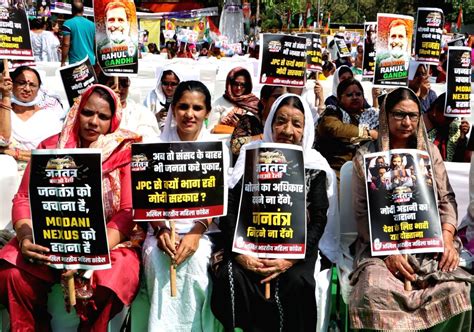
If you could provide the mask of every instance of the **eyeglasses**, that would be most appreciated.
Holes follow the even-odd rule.
[[[23,81],[14,81],[14,83],[18,86],[23,89],[24,88],[28,86],[29,87],[34,90],[35,88],[36,90],[39,86],[36,84],[31,82]]]
[[[358,98],[362,96],[362,92],[355,92],[346,94],[344,95],[349,98],[355,97]]]
[[[403,120],[408,116],[410,120],[411,121],[413,122],[418,121],[419,117],[419,114],[411,112],[404,112],[398,111],[394,111],[389,113],[397,120]]]
[[[240,82],[235,82],[235,81],[231,83],[232,85],[232,86],[241,88],[245,88],[246,87],[246,83]]]
[[[175,82],[171,82],[163,81],[161,83],[162,86],[171,87],[175,87],[180,83]]]

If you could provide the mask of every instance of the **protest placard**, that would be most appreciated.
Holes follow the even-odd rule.
[[[384,87],[393,88],[401,86],[408,86],[408,72],[411,49],[411,44],[413,29],[413,18],[408,16],[389,14],[377,14],[377,27],[376,58],[373,85],[376,87]]]
[[[261,35],[260,40],[259,73],[259,83],[267,85],[273,85],[293,87],[304,87],[306,80],[306,38],[297,36],[282,34],[272,34],[266,33]]]
[[[437,252],[444,252],[442,232],[435,191],[435,181],[431,161],[427,152],[413,149],[397,149],[384,152],[372,153],[364,155],[367,199],[368,204],[371,250],[373,256],[382,256],[396,254],[407,254]]]
[[[90,269],[95,270],[111,268],[102,197],[102,183],[101,152],[97,149],[59,149],[55,150],[41,149],[32,151],[30,174],[29,194],[32,219],[33,237],[35,243],[50,249],[49,256],[52,267],[60,269]]]
[[[303,156],[301,147],[293,145],[268,143],[262,143],[246,150],[245,169],[243,179],[239,211],[232,249],[235,252],[261,258],[285,258],[300,259],[305,257],[306,245],[306,195]]]
[[[444,20],[444,15],[442,10],[437,8],[431,8],[419,7],[417,13],[415,40],[415,59],[416,61],[428,64],[438,64],[441,51],[441,44],[443,32]]]
[[[135,5],[133,1],[129,0],[94,0],[94,14],[96,29],[96,48],[97,60],[103,72],[109,76],[132,76],[137,74],[138,70],[138,26]]]
[[[377,31],[377,22],[367,22],[363,24],[365,33],[364,38],[364,42],[363,65],[363,78],[369,78],[372,80],[374,74],[375,64],[375,53],[376,55],[375,47],[375,43]]]
[[[92,66],[88,57],[82,60],[82,61],[59,68],[60,77],[61,77],[68,101],[69,105],[72,106],[78,97],[90,86],[94,84],[98,83],[93,66]]]
[[[226,214],[227,194],[227,188],[224,182],[224,154],[222,142],[185,142],[132,144],[132,196],[135,213],[134,220],[143,221],[173,219],[200,219],[219,216]]]
[[[321,39],[319,33],[305,33],[303,34],[298,34],[298,36],[305,37],[307,41],[306,44],[306,69],[309,71],[317,71],[322,72],[322,58]]]
[[[338,54],[340,58],[346,57],[350,57],[351,55],[349,47],[348,47],[345,39],[341,38],[335,38],[334,41],[336,45]]]
[[[27,15],[25,11],[23,0],[12,0],[10,1],[2,1],[0,8],[0,22],[1,26],[0,35],[0,59],[19,60],[30,60],[34,59],[31,45],[29,23]]]
[[[454,46],[448,48],[446,79],[447,88],[446,99],[444,115],[448,117],[469,116],[471,113],[471,92],[472,88],[471,83],[471,48],[462,46]]]

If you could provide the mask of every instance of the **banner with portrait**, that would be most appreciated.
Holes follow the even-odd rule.
[[[306,38],[297,36],[282,34],[275,34],[265,33],[260,35],[259,77],[259,84],[293,87],[304,87],[306,80]]]
[[[138,43],[139,37],[136,11],[134,2],[130,0],[94,0],[94,15],[96,30],[96,49],[97,61],[105,75],[112,76],[133,76],[137,74],[138,70]]]
[[[306,200],[305,175],[302,148],[294,145],[267,143],[262,143],[246,149],[245,166],[238,217],[232,248],[234,252],[261,258],[277,258],[300,259],[305,258],[306,246]]]
[[[34,59],[31,44],[30,36],[29,21],[25,9],[23,0],[12,0],[10,1],[2,1],[0,5],[0,22],[1,26],[0,33],[0,59],[19,60],[30,60]]]
[[[60,74],[67,98],[70,108],[79,96],[90,86],[94,84],[98,83],[93,66],[92,66],[88,57],[86,55],[86,58],[76,63],[61,67],[58,70]]]
[[[307,41],[306,46],[306,69],[309,71],[317,71],[322,72],[322,56],[321,39],[319,33],[305,33],[303,34],[298,34],[298,36],[305,37]]]
[[[413,18],[408,16],[391,14],[377,14],[377,26],[376,57],[373,84],[376,87],[385,87],[392,88],[408,86],[408,72],[411,50],[413,27]]]
[[[471,115],[471,94],[472,90],[471,79],[471,48],[463,46],[454,46],[448,48],[446,76],[447,91],[446,96],[445,110],[444,115],[448,117],[465,117]]]
[[[377,35],[377,22],[367,22],[363,24],[365,33],[364,38],[364,42],[363,65],[363,75],[362,73],[363,78],[370,78],[372,81],[375,67],[375,57],[376,53],[375,46]]]
[[[383,256],[397,254],[412,254],[419,253],[440,252],[444,251],[441,225],[435,191],[435,181],[430,157],[426,151],[407,149],[397,149],[384,152],[371,153],[364,155],[364,167],[366,179],[366,188],[372,256]]]
[[[438,8],[431,8],[419,7],[417,13],[415,43],[415,60],[422,63],[438,65],[440,55],[442,50],[441,45],[443,33],[444,19],[444,15],[442,10]]]
[[[219,141],[211,141],[207,142],[140,143],[132,145],[132,161],[131,165],[132,177],[132,193],[133,207],[135,211],[134,217],[135,221],[147,221],[173,219],[197,219],[221,216],[226,214],[227,204],[227,187],[224,180],[224,156],[223,143]]]
[[[29,193],[34,243],[49,248],[50,266],[59,269],[88,269],[97,270],[111,268],[111,263],[107,239],[106,224],[102,199],[102,180],[101,149],[40,149],[32,151],[30,166],[30,174]]]

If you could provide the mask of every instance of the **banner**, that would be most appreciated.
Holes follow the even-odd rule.
[[[471,92],[472,88],[471,83],[471,48],[462,46],[448,47],[446,79],[447,88],[445,110],[444,115],[448,117],[456,117],[461,116],[465,117],[471,115]]]
[[[261,258],[282,258],[301,259],[305,257],[306,247],[306,202],[305,175],[302,148],[294,145],[267,143],[262,143],[246,150],[245,168],[237,223],[232,248],[234,252]]]
[[[437,8],[428,8],[420,7],[417,12],[415,43],[415,60],[421,62],[428,64],[433,64],[438,65],[439,59],[441,52],[441,46],[444,22],[444,15],[442,10]]]
[[[132,76],[137,74],[138,70],[138,28],[135,5],[133,1],[129,0],[94,0],[94,14],[96,29],[96,51],[98,63],[105,74],[109,76]]]
[[[319,33],[306,33],[304,34],[299,34],[297,35],[306,38],[306,69],[309,71],[317,71],[322,72],[322,60],[321,39]]]
[[[0,22],[1,26],[0,33],[0,59],[19,60],[30,60],[34,59],[33,53],[31,47],[29,23],[27,15],[25,11],[23,0],[13,0],[9,1],[3,1],[0,6]]]
[[[376,53],[375,49],[375,45],[377,34],[377,22],[367,22],[363,24],[365,33],[364,38],[364,42],[363,65],[363,77],[372,79],[374,74],[375,64],[375,57]]]
[[[371,153],[364,156],[365,167],[367,200],[368,204],[371,250],[373,256],[382,256],[396,254],[412,254],[417,253],[440,252],[444,250],[441,225],[439,216],[435,191],[432,165],[428,153],[423,151],[408,149],[397,149],[384,152]]]
[[[161,33],[160,28],[161,20],[154,20],[140,19],[140,29],[148,31],[148,40],[143,44],[147,45],[150,43],[155,43],[159,48],[160,44],[160,35]]]
[[[52,262],[50,266],[59,269],[90,269],[94,270],[107,269],[111,267],[102,199],[102,182],[101,149],[41,149],[32,151],[31,162],[29,192],[34,243],[50,249],[49,256]]]
[[[177,19],[173,18],[165,20],[165,30],[174,30],[179,37],[180,31],[183,30],[192,31],[192,35],[195,36],[193,41],[189,43],[194,43],[203,41],[207,18],[205,17],[199,17],[201,18],[183,19]],[[189,34],[189,32],[182,32],[185,34]]]
[[[334,38],[334,41],[336,45],[338,54],[340,58],[346,57],[350,57],[351,55],[350,49],[348,47],[346,43],[345,39],[338,38]]]
[[[71,107],[79,96],[90,86],[94,84],[98,83],[93,66],[92,66],[88,57],[87,57],[80,62],[65,66],[58,69],[65,90],[69,105]]]
[[[139,221],[144,221],[170,219],[190,219],[214,217],[226,214],[227,204],[227,188],[224,182],[224,153],[222,141],[214,142],[186,142],[139,144],[132,144],[132,196],[135,213],[134,220]]]
[[[402,86],[404,87],[408,86],[408,74],[409,62],[411,51],[411,43],[413,28],[413,18],[408,16],[389,14],[377,14],[377,21],[376,61],[373,84],[377,87],[391,87],[393,88]]]
[[[282,34],[275,34],[263,33],[260,38],[259,75],[259,80],[260,84],[294,87],[304,87],[306,79],[306,38],[297,36]]]

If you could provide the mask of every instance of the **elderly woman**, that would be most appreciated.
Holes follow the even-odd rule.
[[[364,109],[364,97],[363,89],[359,81],[352,79],[347,79],[339,84],[337,90],[338,106],[328,106],[325,111],[321,115],[318,121],[315,144],[317,148],[328,161],[331,167],[338,172],[344,163],[352,159],[360,141],[373,139],[377,139],[378,113],[374,108]]]
[[[207,127],[211,129],[220,124],[232,127],[236,127],[240,117],[248,113],[256,115],[258,114],[258,106],[259,100],[252,92],[252,81],[250,73],[244,68],[240,67],[236,67],[229,72],[227,76],[224,95],[213,102],[212,106],[212,110],[210,114]]]
[[[157,75],[157,85],[147,96],[143,104],[150,109],[157,118],[159,129],[162,130],[166,119],[168,110],[177,86],[182,79],[181,75],[178,69],[175,65],[170,65],[164,67]]]
[[[64,111],[58,100],[48,95],[41,90],[41,79],[39,73],[33,68],[26,66],[20,66],[7,77],[4,75],[2,84],[0,84],[0,91],[2,94],[2,102],[0,106],[2,121],[0,121],[0,153],[8,154],[21,162],[29,161],[30,157],[30,150],[35,148],[43,140],[50,136],[59,132],[62,126],[64,115]],[[19,163],[20,169],[24,169],[27,163]]]
[[[352,291],[350,297],[349,307],[351,327],[356,329],[385,330],[415,330],[430,329],[430,331],[470,331],[471,317],[470,284],[474,278],[458,266],[460,245],[457,236],[457,208],[455,198],[442,160],[438,150],[425,139],[420,101],[412,90],[405,88],[400,88],[387,95],[380,117],[380,134],[377,142],[369,142],[359,149],[354,159],[353,188],[353,207],[358,227],[358,236],[356,244],[355,269],[351,276]],[[391,150],[389,149],[415,149],[427,151],[431,156],[433,175],[436,184],[435,189],[442,230],[444,249],[443,254],[423,254],[409,255],[407,260],[401,255],[391,255],[384,257],[371,257],[367,200],[363,156],[368,153]],[[408,291],[404,289],[404,279],[413,282],[413,291]]]
[[[150,304],[148,331],[220,331],[222,327],[212,314],[209,303],[210,293],[210,286],[208,270],[208,264],[211,253],[212,243],[209,235],[212,231],[211,219],[192,220],[188,219],[175,220],[177,236],[176,243],[171,243],[170,229],[164,221],[150,223],[149,231],[143,247],[143,261],[146,286]],[[173,97],[165,126],[160,138],[160,142],[199,141],[208,141],[213,140],[205,128],[204,121],[208,116],[211,109],[211,97],[209,91],[200,81],[184,81],[179,84]],[[170,297],[170,278],[169,274],[170,258],[177,267],[177,278],[176,282],[177,294],[176,298]],[[229,162],[225,160],[225,168]]]
[[[212,310],[228,331],[238,327],[246,331],[316,331],[317,312],[315,296],[315,281],[314,276],[316,260],[318,256],[318,245],[326,226],[328,208],[333,201],[333,195],[328,188],[335,182],[335,176],[324,158],[311,147],[314,137],[314,130],[311,112],[298,95],[284,94],[276,100],[265,123],[263,142],[303,145],[306,190],[307,196],[307,219],[306,256],[304,260],[281,259],[264,259],[233,253],[231,249],[237,220],[240,195],[245,162],[245,150],[248,145],[243,147],[229,184],[233,189],[229,195],[229,207],[227,216],[221,219],[219,224],[224,236],[224,260],[215,273],[215,279],[212,297]],[[274,297],[269,300],[265,299],[263,283],[270,282],[275,290]],[[328,265],[327,259],[323,259],[322,265]]]
[[[140,137],[128,131],[118,129],[121,117],[121,106],[113,91],[102,85],[94,85],[87,89],[69,112],[62,132],[45,140],[39,145],[39,149],[74,148],[102,148],[103,190],[104,212],[106,217],[108,246],[113,248],[128,239],[133,229],[130,170],[130,144],[139,141]],[[49,259],[45,253],[49,249],[33,243],[31,215],[28,192],[30,177],[29,167],[27,167],[19,190],[14,199],[13,212],[13,223],[16,235],[0,252],[0,302],[9,310],[12,331],[50,331],[50,316],[47,312],[47,297],[52,285],[60,280],[62,272],[48,267]],[[93,292],[92,297],[87,305],[75,307],[81,317],[80,330],[106,331],[108,321],[122,309],[123,305],[130,305],[138,288],[140,264],[139,253],[136,249],[122,245],[111,251],[112,269],[95,271],[91,279]],[[75,271],[69,270],[62,277],[70,276]]]

